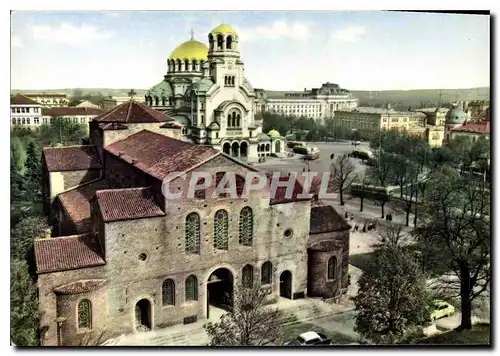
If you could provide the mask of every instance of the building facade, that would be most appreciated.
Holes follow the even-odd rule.
[[[85,124],[85,127],[88,128],[88,124],[92,121],[92,119],[103,113],[103,110],[98,108],[84,107],[55,107],[51,108],[44,108],[42,111],[42,124],[54,124],[58,120],[64,120],[68,122],[76,123],[81,124]]]
[[[283,115],[290,116],[313,118],[317,121],[322,122],[327,118],[333,118],[336,111],[350,111],[356,108],[358,104],[358,100],[354,98],[348,90],[340,88],[338,84],[328,83],[322,84],[321,88],[314,88],[310,90],[304,89],[304,91],[272,91],[261,89],[255,89],[256,96],[255,109],[256,113],[267,112],[271,112]]]
[[[248,172],[259,173],[256,169],[212,147],[183,140],[182,125],[163,114],[141,104],[131,101],[97,117],[90,124],[91,145],[44,149],[42,158],[43,172],[43,191],[50,209],[53,237],[35,240],[35,247],[43,345],[79,345],[83,338],[105,337],[156,329],[208,318],[214,308],[231,309],[235,285],[257,285],[268,290],[271,298],[295,299],[310,296],[336,299],[346,292],[350,227],[332,207],[314,205],[309,198],[301,198],[302,184],[295,182],[292,196],[286,195],[286,187],[278,187],[276,194],[269,195],[269,186],[250,192],[250,196],[242,196],[243,182]],[[212,195],[222,176],[229,171],[236,177],[236,197]],[[202,173],[212,176],[212,182],[191,196],[187,195],[190,177]],[[170,177],[168,191],[181,195],[176,199],[166,199],[163,189],[166,177]],[[171,176],[171,172],[183,172],[186,176]],[[288,177],[283,176],[278,179],[286,184]]]
[[[16,94],[11,96],[10,101],[11,115],[11,128],[16,127],[25,127],[30,128],[37,127],[42,124],[42,105],[39,103],[22,94]]]
[[[29,94],[23,94],[27,97],[41,104],[45,107],[66,107],[69,103],[69,95],[60,93],[31,93]]]

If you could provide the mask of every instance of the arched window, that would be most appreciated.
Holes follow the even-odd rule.
[[[206,188],[198,188],[194,193],[194,197],[197,199],[205,199],[206,197]],[[196,185],[200,185],[205,184],[205,178],[201,177],[202,178],[199,178],[196,184]]]
[[[162,97],[162,106],[165,106],[166,104],[166,98],[164,97]]]
[[[181,71],[181,66],[182,62],[179,58],[177,61],[177,71]]]
[[[228,35],[230,36],[227,36],[226,41],[226,49],[232,49],[232,36]]]
[[[240,127],[240,120],[241,118],[239,114],[237,115],[236,116],[236,127]]]
[[[173,280],[172,279],[168,279],[163,282],[162,289],[162,300],[163,306],[170,305],[175,305],[175,284]]]
[[[239,243],[245,246],[251,246],[253,238],[253,215],[251,207],[245,207],[240,211],[239,226]]]
[[[239,197],[241,197],[243,193],[245,184],[245,178],[244,178],[240,175],[237,174],[235,178],[236,184],[236,192]]]
[[[192,71],[197,71],[197,62],[198,61],[194,60],[192,62]]]
[[[186,279],[185,286],[185,300],[188,301],[197,301],[198,299],[198,289],[197,280],[196,276],[192,275]]]
[[[328,267],[327,265],[328,271],[328,279],[330,280],[334,280],[336,276],[336,270],[337,260],[335,256],[333,256],[329,258],[328,263]]]
[[[231,85],[234,86],[235,84],[235,78],[233,75],[231,78]]]
[[[209,34],[208,38],[209,40],[209,50],[213,50],[214,46],[214,42],[212,34]]]
[[[12,124],[15,125],[16,123],[16,118],[12,118]]]
[[[224,85],[227,85],[228,83],[228,77],[226,76],[224,76]]]
[[[159,98],[157,97],[155,97],[155,106],[158,106],[159,104]]]
[[[251,288],[253,285],[253,268],[251,265],[247,264],[247,265],[243,267],[242,274],[242,281],[243,287],[247,288]]]
[[[185,233],[185,251],[191,253],[200,253],[200,216],[196,213],[193,212],[186,216]]]
[[[214,220],[214,247],[217,249],[228,250],[228,213],[224,210],[219,210],[215,213]]]
[[[261,284],[263,285],[267,284],[271,284],[272,280],[272,266],[271,262],[267,261],[262,265],[261,270]]]
[[[184,61],[184,70],[187,71],[188,71],[189,65],[189,61],[190,60],[186,59]]]
[[[218,36],[217,34],[217,49],[222,50],[223,48],[223,37],[220,33]]]
[[[219,185],[219,184],[224,177],[225,176],[225,172],[217,172],[216,175],[215,184],[216,190]],[[224,192],[223,194],[222,192],[218,194],[218,197],[225,198],[229,196],[229,193]],[[229,182],[225,182],[227,183],[225,185],[227,186]],[[227,188],[225,187],[220,187],[223,188]]]
[[[78,305],[78,328],[81,328],[92,329],[92,311],[91,302],[87,299],[83,299],[85,300],[80,301]]]

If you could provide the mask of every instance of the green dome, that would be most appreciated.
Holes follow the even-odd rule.
[[[259,141],[270,141],[270,140],[269,136],[264,133],[261,133],[258,135]]]
[[[455,125],[458,124],[463,124],[467,119],[467,114],[461,109],[457,107],[453,107],[453,108],[449,110],[446,114],[445,119],[445,124]]]
[[[156,96],[160,98],[163,97],[168,98],[172,96],[173,96],[173,92],[172,88],[170,84],[164,80],[161,81],[161,82],[157,84],[147,91],[146,95],[150,95],[154,97]]]
[[[208,129],[216,131],[214,130],[220,130],[220,127],[218,123],[214,121],[209,124]]]
[[[176,115],[172,117],[174,120],[187,127],[189,127],[191,126],[191,122],[190,121],[186,116],[180,115]]]

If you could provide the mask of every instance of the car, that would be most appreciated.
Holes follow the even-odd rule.
[[[440,300],[434,300],[431,304],[431,310],[430,317],[432,321],[436,320],[443,317],[447,317],[451,315],[455,312],[455,307],[450,304],[444,301]]]
[[[321,333],[312,331],[308,331],[299,335],[296,339],[290,340],[285,342],[283,346],[294,346],[298,347],[303,346],[317,346],[332,345],[331,340],[325,335]]]

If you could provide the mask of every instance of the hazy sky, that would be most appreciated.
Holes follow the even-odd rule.
[[[469,88],[490,85],[489,16],[471,15],[372,12],[315,11],[307,12],[42,12],[16,11],[11,15],[11,88],[16,89],[106,88],[131,88],[146,89],[161,81],[166,71],[166,59],[177,46],[190,38],[190,30],[194,29],[195,39],[206,43],[209,30],[221,23],[230,23],[240,35],[241,56],[245,64],[246,75],[254,87],[279,90],[299,90],[319,86],[328,80],[350,90],[379,90],[455,88]]]

